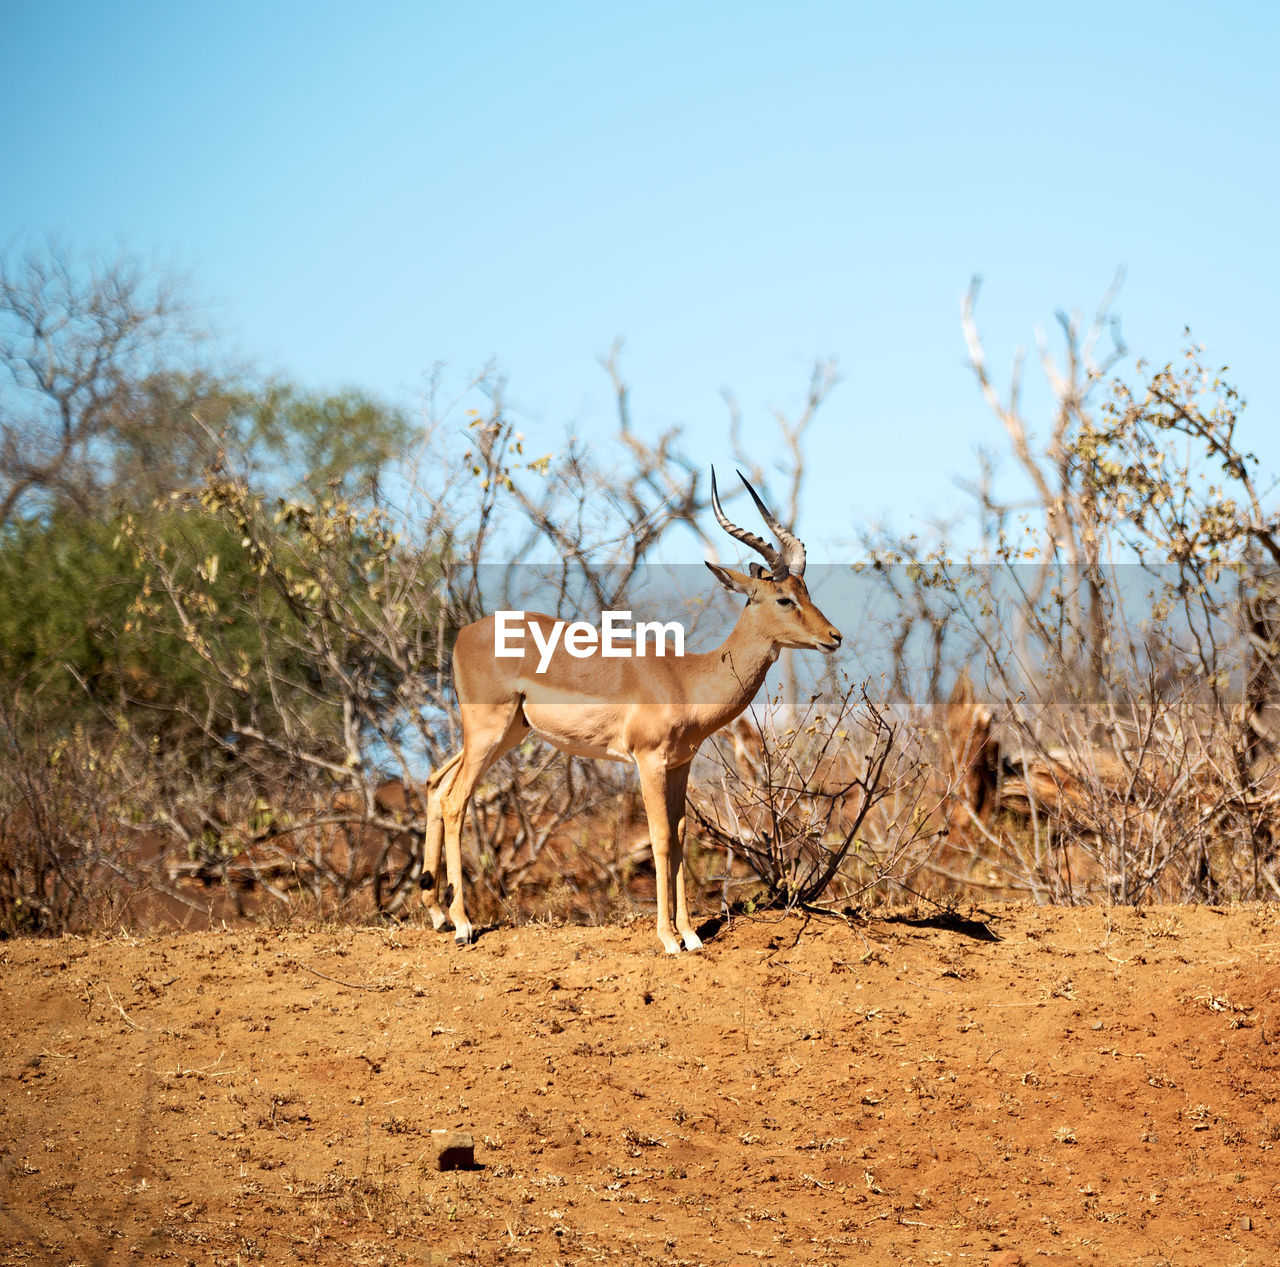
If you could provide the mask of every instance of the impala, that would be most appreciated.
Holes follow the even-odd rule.
[[[733,630],[721,646],[707,653],[645,658],[571,657],[561,643],[544,659],[529,637],[520,641],[525,652],[495,654],[495,616],[465,626],[456,637],[453,676],[463,728],[463,749],[436,771],[429,782],[424,894],[435,928],[451,922],[459,945],[473,938],[462,891],[461,834],[466,809],[479,780],[498,759],[533,731],[570,755],[636,763],[657,874],[657,936],[669,954],[702,946],[689,917],[683,866],[686,793],[691,763],[704,739],[740,715],[755,696],[782,648],[817,649],[830,654],[840,646],[841,634],[811,600],[804,581],[805,547],[780,525],[745,478],[738,473],[779,547],[732,523],[722,511],[712,469],[712,506],[719,526],[765,559],[768,569],[753,561],[747,574],[706,562],[720,584],[747,599]],[[441,844],[452,894],[447,914],[439,906]],[[554,618],[530,613],[523,619],[544,634],[537,641],[545,648]]]

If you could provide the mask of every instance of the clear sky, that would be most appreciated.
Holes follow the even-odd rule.
[[[1228,364],[1250,403],[1247,439],[1280,472],[1277,245],[1280,6],[1269,3],[750,3],[401,3],[0,0],[0,245],[27,244],[52,232],[79,249],[125,247],[183,265],[237,348],[312,387],[358,385],[411,404],[438,361],[458,378],[495,359],[536,437],[600,433],[614,422],[608,381],[596,361],[620,335],[638,425],[685,424],[694,459],[729,464],[724,387],[737,395],[768,465],[770,408],[797,409],[814,358],[836,355],[844,376],[809,444],[813,475],[800,526],[815,558],[872,518],[907,526],[962,502],[953,480],[971,472],[974,447],[1002,443],[965,367],[958,304],[973,274],[985,277],[979,313],[996,377],[1060,308],[1091,311],[1121,265],[1127,276],[1117,304],[1131,349],[1160,362],[1177,356],[1188,324],[1216,364]]]

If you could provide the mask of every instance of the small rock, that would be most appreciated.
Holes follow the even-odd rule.
[[[431,1132],[431,1154],[435,1168],[442,1171],[452,1169],[468,1169],[474,1166],[474,1143],[471,1135],[460,1131],[434,1128]]]
[[[1253,1226],[1251,1217],[1246,1215],[1247,1216],[1241,1216],[1238,1222],[1239,1230],[1251,1231]]]

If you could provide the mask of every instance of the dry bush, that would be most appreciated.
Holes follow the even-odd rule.
[[[92,736],[81,731],[49,737],[41,724],[38,702],[21,692],[0,702],[0,740],[6,755],[0,766],[0,937],[24,933],[49,934],[112,928],[151,918],[157,902],[170,899],[180,907],[185,904],[170,880],[171,865],[180,853],[170,833],[154,831],[136,815],[150,774],[134,765],[128,746],[113,737]]]
[[[103,895],[111,888],[112,872],[119,866],[116,833],[101,799],[84,793],[94,786],[95,756],[74,743],[60,743],[54,751],[9,750],[0,785],[0,937],[24,933],[56,933],[94,924],[103,919]],[[9,705],[0,706],[0,717],[9,713]]]
[[[1200,690],[1190,689],[1179,695],[1130,700],[1124,717],[1112,717],[1101,742],[1096,724],[1085,729],[1082,717],[1062,718],[1052,733],[1053,740],[1009,754],[999,795],[1009,842],[1018,841],[1017,867],[1028,880],[1034,876],[1054,900],[1099,900],[1128,903],[1236,900],[1280,895],[1274,874],[1276,833],[1280,825],[1280,798],[1273,762],[1241,768],[1238,733],[1217,723]]]
[[[1037,428],[1024,410],[1020,353],[1003,397],[992,383],[974,316],[976,284],[965,301],[963,320],[972,369],[1033,500],[1005,501],[995,491],[989,458],[972,488],[981,543],[964,554],[949,548],[945,530],[932,542],[882,536],[868,543],[889,613],[882,634],[893,655],[888,673],[903,710],[915,717],[937,712],[948,672],[958,677],[951,709],[932,723],[936,778],[960,777],[962,798],[947,844],[929,864],[940,881],[1044,901],[1217,901],[1276,897],[1276,755],[1280,665],[1275,570],[1280,561],[1280,522],[1266,504],[1253,456],[1241,445],[1243,400],[1192,344],[1180,365],[1134,366],[1128,378],[1108,378],[1125,357],[1107,294],[1091,322],[1060,314],[1061,352],[1038,340],[1052,406]]]
[[[1223,710],[1222,696],[1185,664],[1171,672],[1168,656],[1153,657],[1150,643],[1123,642],[1119,623],[1107,622],[1109,654],[1102,691],[1087,690],[1075,651],[1081,644],[1035,622],[1034,675],[1022,671],[1013,636],[1026,633],[1028,606],[996,621],[1010,638],[976,640],[965,651],[983,667],[984,691],[976,691],[964,669],[948,704],[922,732],[924,755],[936,786],[948,786],[948,840],[929,858],[928,871],[936,881],[981,893],[1032,898],[1041,902],[1211,902],[1276,896],[1276,843],[1279,807],[1275,757],[1257,755],[1238,708]],[[930,590],[929,601],[949,604],[948,621],[958,645],[979,603],[998,608],[987,567],[968,574],[949,567],[947,582]],[[1225,673],[1231,646],[1220,627],[1216,663]]]
[[[804,711],[793,717],[776,698],[734,725],[713,745],[714,773],[691,787],[691,813],[704,840],[727,852],[725,905],[734,858],[741,858],[762,887],[763,902],[786,907],[813,907],[819,903],[863,904],[895,886],[910,887],[945,833],[945,790],[939,795],[914,741],[903,741],[909,730],[880,711],[861,686],[845,681],[835,690],[810,694]]]

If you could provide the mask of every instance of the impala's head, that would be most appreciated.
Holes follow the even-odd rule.
[[[839,647],[842,636],[810,598],[803,579],[806,561],[804,545],[779,524],[741,472],[739,476],[778,543],[777,549],[760,537],[732,523],[721,509],[713,467],[711,479],[712,507],[718,522],[731,536],[762,555],[769,568],[753,562],[746,574],[708,562],[707,566],[725,587],[745,596],[761,633],[781,648],[818,649],[831,654]]]

